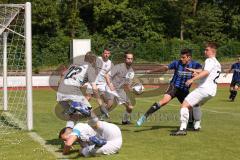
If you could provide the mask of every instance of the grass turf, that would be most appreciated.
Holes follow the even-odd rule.
[[[175,99],[159,111],[152,115],[146,123],[141,127],[135,127],[135,123],[138,117],[154,102],[161,98],[161,95],[147,98],[137,98],[137,103],[133,113],[132,125],[124,126],[120,125],[122,113],[124,108],[120,106],[111,112],[111,117],[110,121],[116,124],[121,128],[123,136],[123,144],[122,148],[118,154],[110,156],[104,156],[89,158],[99,160],[105,159],[122,160],[132,159],[141,160],[148,159],[153,160],[169,160],[182,159],[189,160],[196,159],[200,160],[219,159],[224,160],[233,159],[240,160],[240,126],[240,99],[238,95],[235,102],[229,102],[227,99],[229,93],[227,88],[219,88],[217,96],[205,104],[202,108],[203,113],[202,122],[202,130],[198,132],[189,131],[187,136],[183,137],[173,137],[169,136],[170,131],[176,129],[179,124],[179,104]],[[55,99],[55,92],[51,90],[34,90],[34,131],[42,137],[43,137],[47,144],[56,147],[60,151],[63,143],[58,140],[58,132],[65,125],[64,121],[60,120],[55,116],[54,109],[56,104]],[[1,136],[1,148],[0,157],[3,159],[56,159],[52,154],[48,152],[41,146],[30,138],[26,132],[20,131]],[[69,158],[78,159],[84,158],[78,156],[78,145],[75,145],[75,150],[70,154]]]

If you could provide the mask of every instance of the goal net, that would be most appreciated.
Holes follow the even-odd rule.
[[[9,131],[13,131],[25,129],[31,130],[33,126],[32,121],[32,103],[31,70],[32,72],[31,65],[31,6],[30,2],[25,4],[0,4],[0,134],[9,133]]]

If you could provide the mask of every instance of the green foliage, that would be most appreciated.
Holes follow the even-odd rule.
[[[236,57],[240,55],[240,42],[235,41],[231,41],[226,44],[222,46],[218,49],[218,56],[220,59],[226,57]]]
[[[179,55],[182,49],[187,48],[191,49],[193,53],[193,58],[195,59],[199,59],[203,58],[203,54],[201,51],[201,47],[198,45],[194,44],[189,41],[183,41],[175,38],[170,40],[159,42],[149,41],[143,44],[144,43],[139,43],[137,44],[135,50],[134,48],[135,53],[137,56],[137,58],[144,59],[150,61],[157,62],[161,62],[170,61],[174,59],[178,59],[179,57]]]
[[[222,45],[225,41],[226,43],[227,35],[223,31],[226,24],[224,22],[223,16],[223,12],[221,11],[217,5],[206,4],[202,4],[202,6],[197,13],[197,14],[194,20],[193,19],[192,31],[188,32],[192,34],[193,42],[197,43],[202,42],[212,41],[217,42]]]
[[[186,0],[170,1],[166,0],[162,1],[156,0],[151,1],[139,0],[57,0],[31,0],[32,4],[33,47],[33,66],[36,68],[46,65],[54,66],[60,63],[65,63],[69,61],[69,47],[70,43],[73,38],[91,38],[92,44],[92,49],[95,53],[100,54],[104,47],[109,47],[115,55],[121,54],[127,50],[132,50],[136,53],[136,57],[142,59],[152,62],[167,61],[178,58],[180,50],[186,47],[194,50],[194,58],[202,58],[203,50],[202,45],[204,42],[211,41],[217,42],[220,46],[219,53],[222,56],[234,56],[239,53],[240,31],[240,1],[225,1],[217,0],[213,1],[207,0]],[[5,0],[1,3],[23,3],[23,0]]]

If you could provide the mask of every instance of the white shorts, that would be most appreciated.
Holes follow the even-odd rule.
[[[205,92],[204,91],[204,90],[197,88],[190,93],[188,95],[185,99],[185,101],[187,101],[192,107],[200,105],[200,106],[204,104],[207,101],[213,97],[213,96],[210,95]]]
[[[106,84],[97,84],[97,87],[100,95],[103,95],[106,91]],[[88,83],[86,91],[87,94],[93,94],[92,86]]]
[[[89,146],[85,147],[81,150],[81,154],[85,156],[85,157],[94,156],[101,154],[109,155],[117,153],[120,149],[122,145],[122,139],[120,138],[118,139],[116,139],[111,141],[107,141],[107,144],[104,145],[100,148],[96,148],[95,150],[94,145]]]
[[[57,101],[60,102],[66,102],[71,101],[80,102],[85,104],[89,106],[91,106],[90,104],[85,97],[86,96],[80,95],[70,95],[64,94],[57,92]]]
[[[121,105],[122,104],[130,103],[130,101],[125,91],[123,90],[125,89],[120,89],[112,91],[110,89],[107,85],[106,88],[106,96],[108,100],[113,100],[115,99],[117,104]]]

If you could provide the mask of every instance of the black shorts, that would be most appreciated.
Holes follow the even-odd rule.
[[[240,81],[236,81],[232,80],[230,86],[231,87],[233,87],[237,85],[239,88],[240,86]]]
[[[189,91],[187,91],[187,92],[180,89],[176,87],[175,86],[174,84],[170,84],[168,88],[165,93],[166,94],[170,95],[172,98],[172,99],[176,97],[177,97],[178,101],[181,103],[183,102],[185,98],[189,93]]]

